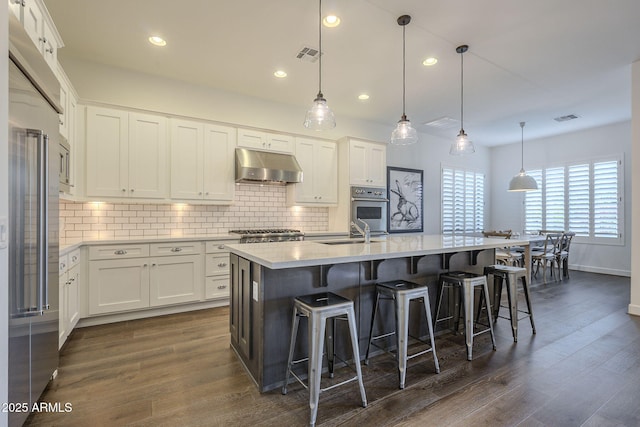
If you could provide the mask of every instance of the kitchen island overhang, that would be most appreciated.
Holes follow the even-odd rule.
[[[439,274],[446,271],[461,270],[482,273],[484,266],[495,264],[495,249],[507,246],[521,246],[525,248],[525,259],[530,259],[528,240],[510,240],[463,236],[419,235],[390,236],[367,243],[328,244],[317,241],[286,242],[271,244],[240,244],[228,245],[231,255],[231,275],[230,326],[232,346],[260,391],[264,392],[282,386],[286,367],[292,317],[293,300],[296,296],[329,291],[339,294],[354,301],[361,356],[369,338],[370,321],[374,300],[376,282],[402,279],[428,285],[431,300],[436,301]],[[336,335],[336,349],[349,358],[347,337],[346,331],[339,329]],[[297,356],[306,356],[306,329],[301,327],[298,343],[302,343],[296,350]],[[419,315],[412,315],[412,327],[418,337],[426,333],[419,321]],[[393,317],[390,313],[382,324],[383,328],[393,328]]]

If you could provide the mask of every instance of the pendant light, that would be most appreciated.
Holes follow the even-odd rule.
[[[309,129],[317,130],[317,131],[334,129],[336,125],[334,115],[328,106],[321,89],[322,83],[322,7],[322,0],[319,0],[319,50],[318,54],[319,70],[319,88],[318,93],[311,107],[307,112],[305,117],[304,126]]]
[[[405,113],[406,71],[405,33],[406,25],[410,23],[411,19],[410,15],[402,15],[397,19],[397,23],[403,28],[403,82],[402,115],[391,135],[390,143],[394,145],[407,145],[417,142],[418,138],[416,129],[412,127],[410,122],[407,118]]]
[[[524,158],[523,141],[523,130],[526,122],[520,122],[521,132],[521,168],[520,173],[516,175],[512,178],[510,182],[508,191],[527,191],[538,190],[537,182],[534,178],[526,174],[523,165]]]
[[[463,103],[464,85],[463,72],[464,68],[463,63],[463,55],[468,49],[468,45],[461,45],[456,48],[456,52],[460,54],[461,62],[461,103],[461,111],[460,115],[461,127],[460,131],[450,149],[450,155],[461,155],[470,154],[475,152],[475,148],[472,142],[468,137],[464,130],[463,121]]]

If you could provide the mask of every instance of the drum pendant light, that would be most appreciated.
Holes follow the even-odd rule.
[[[516,175],[512,178],[510,182],[508,191],[529,191],[538,190],[537,182],[534,178],[526,174],[523,165],[524,158],[523,151],[523,130],[526,122],[520,122],[521,132],[521,168],[520,173]]]
[[[403,82],[402,111],[402,115],[391,135],[390,143],[394,145],[407,145],[417,142],[418,138],[416,129],[412,127],[410,122],[407,118],[405,113],[406,71],[405,33],[406,25],[410,23],[411,19],[410,15],[402,15],[397,19],[397,23],[402,26],[403,32]]]
[[[325,98],[322,93],[322,53],[322,0],[319,0],[319,50],[318,54],[319,70],[319,88],[318,93],[311,107],[306,114],[304,125],[306,128],[319,131],[324,130],[329,130],[335,128],[336,124],[334,115],[328,106]]]
[[[461,129],[450,149],[450,155],[461,155],[470,154],[475,152],[475,148],[472,142],[468,137],[464,130],[463,121],[463,105],[464,100],[463,96],[464,92],[463,55],[468,49],[468,45],[461,45],[456,48],[456,52],[460,54],[461,62],[461,103],[460,101],[461,109],[460,119],[461,123]]]

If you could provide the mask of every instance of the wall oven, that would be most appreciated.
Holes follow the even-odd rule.
[[[354,187],[351,187],[351,198],[350,221],[358,224],[358,226],[363,226],[359,219],[369,224],[371,235],[387,234],[387,219],[388,201],[385,188],[363,187]],[[359,235],[359,232],[354,228],[350,226],[350,235],[354,237]]]
[[[59,182],[59,190],[66,193],[70,193],[70,145],[64,140],[60,138],[59,145],[58,170]]]

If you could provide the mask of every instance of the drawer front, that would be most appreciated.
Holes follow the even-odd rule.
[[[69,255],[64,255],[59,257],[59,275],[61,275],[65,273],[69,267],[68,256]]]
[[[230,284],[228,275],[222,275],[220,276],[216,276],[206,277],[205,286],[205,299],[224,298],[228,298],[230,294],[229,290]]]
[[[76,249],[74,250],[68,254],[68,260],[69,264],[68,267],[71,268],[80,263],[80,249]]]
[[[206,253],[213,253],[230,252],[225,246],[227,244],[235,244],[239,242],[239,240],[222,240],[218,241],[206,241]]]
[[[126,245],[109,245],[91,246],[89,249],[89,254],[90,260],[113,259],[120,259],[141,257],[145,257],[149,256],[149,244],[142,244],[138,245],[136,244]]]
[[[158,243],[150,244],[150,256],[163,256],[186,255],[197,255],[202,254],[203,245],[202,242],[169,242],[165,243]]]
[[[227,253],[222,255],[218,254],[206,254],[206,266],[205,268],[206,276],[215,275],[225,274],[229,274],[230,265],[230,261],[229,254]]]

